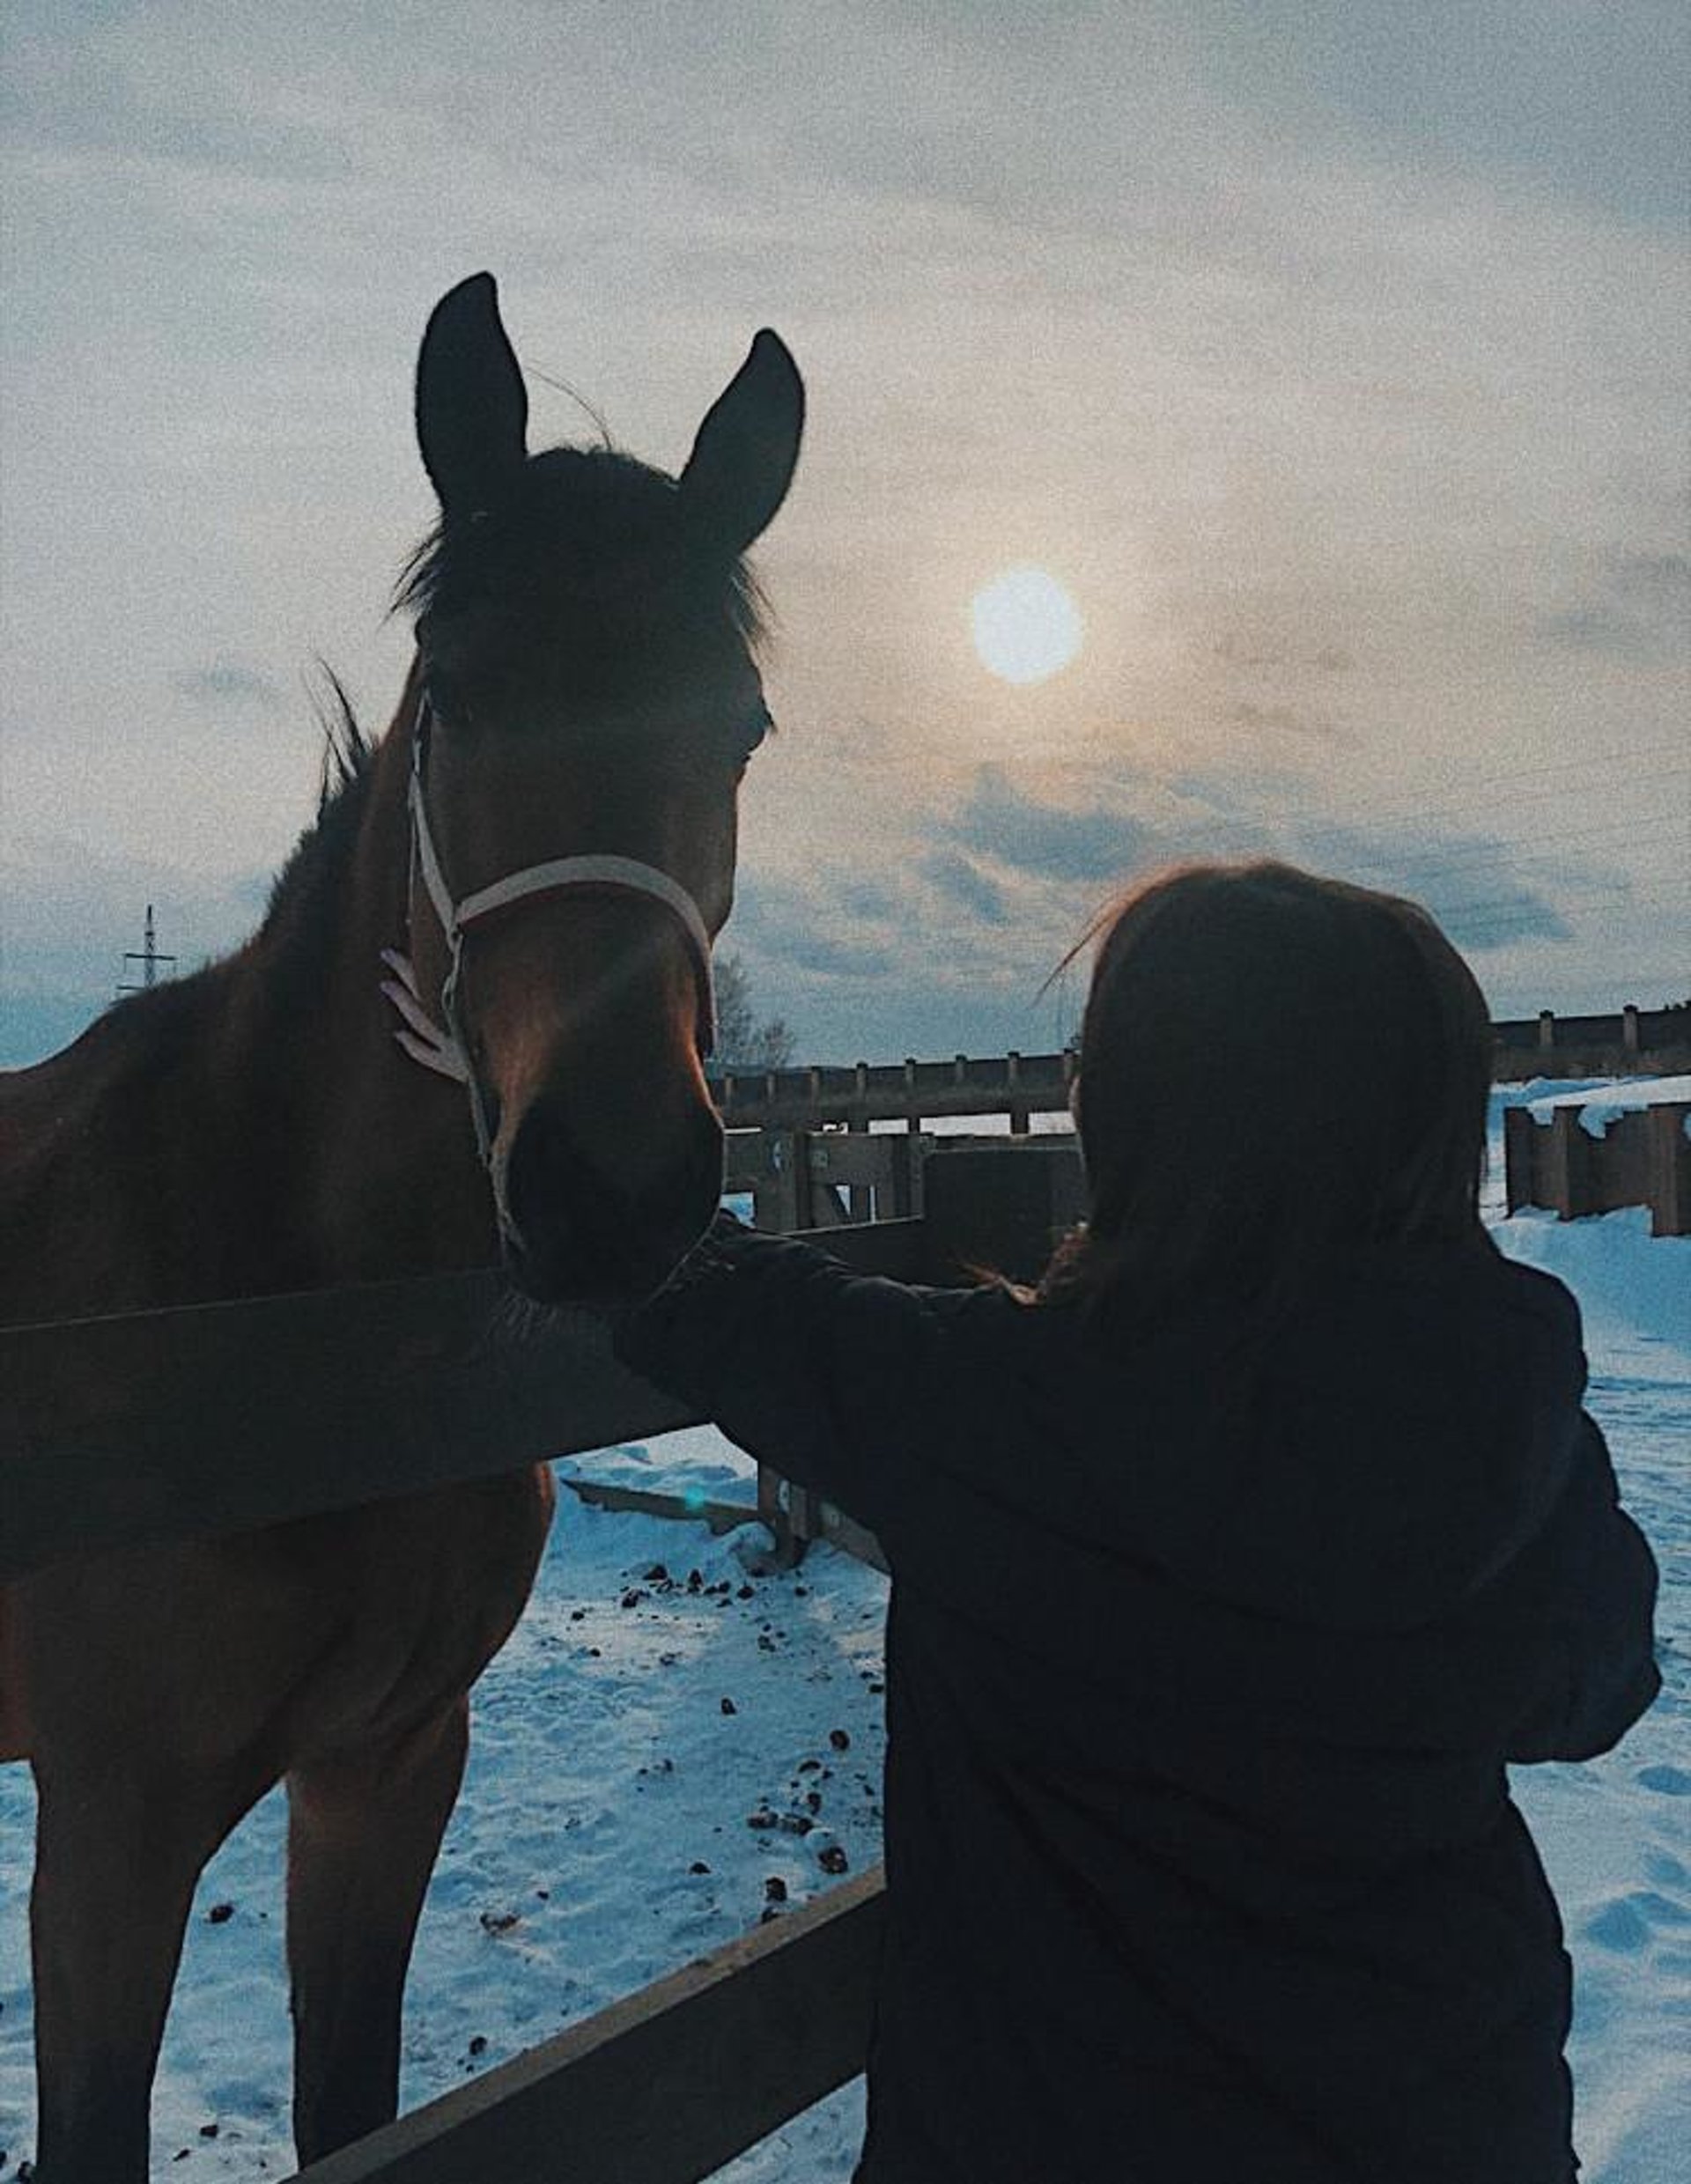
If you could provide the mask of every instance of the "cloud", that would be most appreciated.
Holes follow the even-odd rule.
[[[936,851],[922,860],[919,870],[941,893],[973,913],[989,926],[1002,926],[1011,915],[1005,890],[970,859],[954,852]]]
[[[285,697],[278,684],[262,671],[226,658],[204,666],[178,669],[168,677],[172,690],[199,705],[222,707],[234,705],[270,712],[281,709]]]
[[[1075,809],[1044,803],[1015,788],[1001,766],[988,765],[978,769],[971,793],[959,813],[946,823],[943,830],[961,844],[1020,871],[1057,880],[1093,882],[1109,881],[1141,860],[1151,838],[1138,821],[1121,811],[1102,805]]]
[[[1334,643],[1310,647],[1293,640],[1258,632],[1233,631],[1223,635],[1213,646],[1215,657],[1228,667],[1241,669],[1311,672],[1325,675],[1341,675],[1353,671],[1356,661],[1348,651]]]
[[[929,822],[933,847],[919,869],[987,924],[1004,925],[1012,914],[1003,889],[948,845],[989,852],[1014,872],[1053,888],[1071,922],[1097,897],[1100,883],[1114,884],[1166,864],[1197,857],[1272,857],[1424,903],[1458,947],[1482,953],[1528,941],[1562,945],[1574,938],[1574,926],[1562,901],[1597,890],[1625,894],[1625,876],[1589,863],[1537,860],[1494,833],[1416,820],[1351,821],[1332,811],[1317,784],[1290,770],[1206,777],[1188,771],[1159,785],[1097,777],[1085,805],[1057,805],[1015,786],[1000,768],[983,768],[960,808]],[[965,874],[988,882],[991,913],[971,900]],[[1049,899],[1021,907],[1052,918],[1058,905]]]
[[[1318,817],[1298,830],[1302,856],[1318,870],[1417,901],[1431,912],[1453,944],[1465,950],[1483,954],[1528,940],[1565,944],[1574,937],[1573,927],[1552,898],[1557,880],[1534,877],[1525,869],[1520,851],[1500,838],[1481,833],[1426,832],[1410,825],[1394,828],[1351,827]],[[1567,866],[1560,875],[1564,885],[1589,885],[1591,875]]]
[[[1628,553],[1613,557],[1600,582],[1584,600],[1540,618],[1538,633],[1553,646],[1613,655],[1628,661],[1643,660],[1670,651],[1683,652],[1691,635],[1691,557],[1677,553]]]

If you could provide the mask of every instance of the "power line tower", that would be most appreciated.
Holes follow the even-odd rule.
[[[143,949],[125,952],[123,960],[126,967],[137,964],[140,966],[138,976],[127,975],[116,990],[120,995],[148,990],[158,984],[160,966],[174,967],[177,959],[174,955],[161,953],[157,947],[153,905],[146,906]]]

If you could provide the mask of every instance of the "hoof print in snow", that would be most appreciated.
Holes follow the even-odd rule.
[[[672,1582],[667,1566],[658,1561],[647,1568],[644,1574],[645,1582],[653,1584],[667,1584]]]
[[[851,1738],[848,1732],[841,1729],[833,1729],[829,1735],[829,1741],[831,1747],[838,1752],[843,1752],[850,1749]]]
[[[779,1876],[770,1876],[764,1881],[764,1894],[766,1902],[772,1904],[785,1904],[788,1900],[788,1890],[786,1881]]]
[[[725,1696],[720,1701],[720,1711],[724,1716],[735,1715],[739,1710],[732,1699]]]
[[[709,1876],[713,1870],[708,1863],[703,1861],[696,1860],[690,1865],[689,1871],[692,1876]]]
[[[235,1906],[230,1902],[220,1902],[210,1907],[207,1914],[207,1922],[212,1925],[221,1925],[233,1919]]]
[[[829,1845],[818,1853],[818,1862],[823,1870],[833,1876],[842,1875],[849,1870],[849,1861],[846,1849],[837,1845]]]
[[[488,2046],[487,2037],[479,2033],[471,2037],[468,2044],[468,2053],[473,2058],[478,2057],[485,2053]]]
[[[756,1595],[754,1587],[749,1583],[742,1583],[735,1596],[737,1599],[743,1601],[754,1598]]]
[[[690,1571],[686,1582],[686,1589],[691,1594],[699,1594],[704,1589],[704,1580],[702,1572],[698,1568]]]
[[[650,1596],[642,1590],[631,1589],[621,1595],[620,1606],[625,1610],[632,1609],[646,1599]]]
[[[480,1923],[484,1930],[492,1935],[499,1935],[510,1931],[519,1922],[519,1915],[513,1912],[508,1913],[483,1912],[480,1915]]]
[[[204,2140],[216,2140],[220,2135],[220,2126],[215,2120],[199,2126],[199,2136]]]
[[[779,1824],[778,1815],[767,1807],[761,1807],[747,1817],[746,1825],[756,1831],[773,1831]]]

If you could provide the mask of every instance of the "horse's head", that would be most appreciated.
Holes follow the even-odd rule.
[[[414,565],[403,595],[418,610],[419,688],[413,800],[419,811],[410,908],[416,978],[425,1002],[439,1001],[465,1061],[508,1265],[520,1285],[541,1301],[633,1298],[659,1283],[708,1223],[720,1192],[722,1136],[700,1066],[713,1032],[709,949],[733,903],[738,782],[769,721],[755,659],[757,603],[741,557],[781,505],[798,454],[803,387],[788,351],[766,331],[705,418],[678,480],[605,447],[525,453],[526,395],[487,275],[451,291],[432,315],[418,363],[416,422],[442,520]]]

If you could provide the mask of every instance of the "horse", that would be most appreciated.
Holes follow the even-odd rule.
[[[527,394],[489,274],[475,275],[435,305],[417,358],[414,422],[440,519],[406,568],[395,601],[415,616],[416,650],[389,728],[371,740],[344,705],[316,816],[277,878],[260,930],[226,959],[117,1003],[59,1055],[0,1078],[0,1324],[129,1311],[503,1263],[516,1290],[540,1306],[637,1299],[663,1280],[708,1224],[720,1197],[723,1135],[702,1073],[712,1032],[711,948],[733,902],[738,783],[770,723],[759,670],[762,602],[743,557],[786,498],[803,429],[803,385],[787,348],[766,328],[706,416],[676,478],[607,445],[527,451]],[[424,1895],[466,1761],[469,1690],[525,1607],[552,1513],[550,1472],[532,1465],[496,1478],[202,1543],[89,1555],[0,1586],[0,1758],[29,1760],[40,1793],[31,1916],[41,2184],[139,2184],[147,2176],[150,2092],[193,1889],[206,1859],[259,1797],[284,1780],[289,1802],[287,1924],[297,2153],[307,2164],[396,2114],[402,1988]]]

